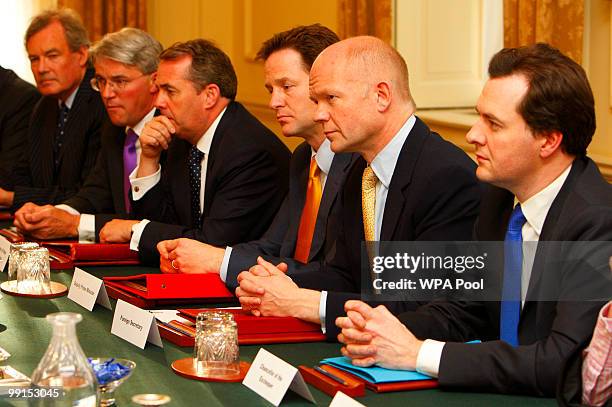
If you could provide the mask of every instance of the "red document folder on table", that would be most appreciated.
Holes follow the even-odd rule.
[[[130,250],[129,244],[88,243],[80,243],[72,241],[43,241],[39,243],[48,248],[63,252],[69,255],[73,262],[77,266],[112,265],[135,265],[139,264],[138,252]]]
[[[228,290],[217,274],[143,274],[134,276],[114,277],[104,277],[103,280],[110,297],[124,300],[142,308],[149,308],[166,304],[180,304],[204,302],[229,302],[234,301],[234,297]]]
[[[333,397],[337,391],[342,391],[347,394],[356,397],[362,396],[363,394],[356,384],[362,384],[367,388],[375,392],[380,393],[400,391],[419,390],[429,389],[438,387],[438,380],[434,379],[405,381],[382,383],[375,383],[371,382],[342,369],[329,365],[322,365],[321,368],[344,380],[349,386],[345,386],[314,370],[305,366],[300,366],[299,368],[306,382],[314,386]],[[350,394],[349,391],[354,391],[356,394]]]
[[[232,313],[237,324],[238,328],[238,337],[239,343],[244,345],[257,344],[286,343],[312,342],[323,341],[327,338],[322,333],[319,325],[307,322],[291,317],[257,317],[241,309],[219,309]],[[171,329],[163,329],[163,326],[159,333],[167,339],[182,346],[194,346],[193,336],[188,340],[185,335],[174,335],[177,340],[173,340]],[[209,310],[211,309],[179,309],[179,316],[195,322],[196,317],[200,312]]]
[[[80,243],[74,240],[50,240],[46,241],[29,238],[24,236],[18,232],[10,229],[0,229],[0,234],[12,242],[34,241],[49,249],[51,264],[51,269],[70,269],[76,266],[119,265],[135,265],[139,264],[138,253],[129,249],[129,244]]]

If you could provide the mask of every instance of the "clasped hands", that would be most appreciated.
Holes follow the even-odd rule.
[[[344,306],[348,316],[336,318],[336,325],[342,330],[337,339],[343,344],[341,351],[344,356],[351,358],[353,365],[365,367],[375,365],[391,369],[415,370],[416,366],[417,356],[423,342],[419,340],[382,304],[374,308],[363,302],[356,300],[348,300]]]
[[[51,205],[40,206],[30,202],[28,202],[15,212],[14,225],[20,233],[26,234],[38,239],[48,239],[72,237],[77,237],[80,216],[68,212]]]

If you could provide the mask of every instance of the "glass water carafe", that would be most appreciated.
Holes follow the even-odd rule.
[[[76,324],[82,320],[82,316],[78,313],[60,312],[47,315],[46,319],[53,326],[53,335],[50,343],[45,353],[31,377],[33,389],[58,389],[62,396],[57,398],[51,397],[38,398],[35,404],[42,406],[75,406],[82,407],[89,406],[93,407],[97,405],[97,382],[94,374],[79,344],[76,333]]]

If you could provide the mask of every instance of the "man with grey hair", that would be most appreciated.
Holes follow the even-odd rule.
[[[129,175],[137,165],[140,148],[138,137],[147,122],[153,118],[155,112],[154,103],[157,93],[154,77],[162,48],[159,42],[146,32],[133,28],[125,28],[117,32],[108,34],[90,49],[96,72],[90,84],[100,94],[112,123],[102,129],[102,147],[95,168],[77,194],[56,207],[50,205],[40,206],[29,203],[17,212],[15,223],[19,230],[42,239],[78,236],[80,240],[95,240],[102,226],[111,219],[128,217],[130,212],[129,188]]]
[[[193,238],[214,245],[230,245],[260,237],[267,228],[278,209],[287,191],[290,153],[280,140],[239,103],[234,101],[237,91],[237,79],[229,57],[211,42],[201,38],[173,45],[162,52],[156,82],[160,90],[155,103],[161,113],[146,125],[140,137],[142,149],[139,165],[130,178],[135,216],[148,219],[140,222],[116,219],[106,224],[99,234],[102,242],[130,242],[132,249],[138,250],[141,260],[152,263],[160,262],[156,244],[163,240],[185,237]],[[166,163],[160,162],[163,150],[168,150]]]
[[[0,181],[0,204],[16,210],[28,201],[40,204],[61,202],[77,192],[94,166],[100,147],[100,133],[102,125],[108,119],[101,100],[89,84],[94,70],[88,68],[89,53],[87,33],[78,15],[69,9],[47,11],[34,17],[25,35],[25,44],[38,89],[42,96],[34,109],[30,120],[25,153],[10,175]]]

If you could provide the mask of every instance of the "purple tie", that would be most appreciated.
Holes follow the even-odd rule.
[[[135,145],[138,135],[130,128],[128,128],[124,143],[123,153],[124,175],[124,198],[126,213],[130,213],[131,209],[131,205],[129,197],[129,193],[131,186],[129,176],[136,167],[137,162],[136,145]]]

